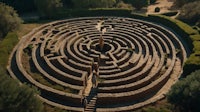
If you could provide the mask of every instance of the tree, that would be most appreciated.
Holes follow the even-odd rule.
[[[147,6],[149,4],[149,0],[124,0],[125,3],[129,3],[130,4],[138,10],[139,10],[143,7]]]
[[[178,18],[179,19],[183,20],[187,22],[194,23],[198,23],[196,22],[200,21],[200,1],[195,1],[197,2],[192,2],[184,5],[181,9],[181,12]]]
[[[200,1],[200,0],[175,0],[174,5],[175,7],[179,8],[186,4],[191,2]]]
[[[51,18],[57,13],[62,6],[61,0],[35,0],[35,4],[39,13],[42,17]]]
[[[200,112],[200,79],[200,70],[199,70],[192,73],[185,78],[179,81],[174,85],[173,85],[171,89],[167,95],[167,98],[170,103],[174,104],[176,108],[177,108],[182,112]]]
[[[39,100],[37,96],[38,92],[37,93],[36,89],[32,89],[29,87],[23,84],[19,84],[19,82],[13,79],[9,78],[6,74],[7,73],[2,72],[2,70],[0,70],[0,112],[43,112],[43,105],[41,101]]]
[[[0,2],[0,38],[2,38],[6,35],[7,35],[8,32],[13,31],[19,28],[21,23],[22,23],[22,21],[19,17],[15,10],[11,7],[6,5],[5,4]]]
[[[129,9],[133,9],[132,5],[131,4],[127,4],[122,1],[119,1],[118,3],[117,1],[116,8]]]
[[[8,5],[12,7],[16,10],[18,10],[16,11],[20,14],[34,12],[36,9],[34,2],[34,0],[0,0],[2,2],[6,4],[7,5]]]
[[[73,5],[72,0],[61,0],[62,4],[63,2],[63,7],[68,8],[72,8]]]

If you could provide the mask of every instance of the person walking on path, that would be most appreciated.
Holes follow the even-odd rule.
[[[83,96],[81,100],[81,103],[84,108],[85,109],[87,105],[88,101],[87,102],[87,97],[85,96]]]

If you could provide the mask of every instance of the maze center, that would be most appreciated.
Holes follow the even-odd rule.
[[[159,100],[163,99],[170,88],[178,79],[182,72],[182,67],[187,55],[186,51],[186,47],[182,44],[182,40],[170,30],[157,24],[141,20],[119,17],[85,17],[81,18],[75,18],[52,22],[41,26],[37,28],[22,38],[18,45],[14,49],[10,57],[9,64],[7,68],[10,75],[14,78],[37,87],[41,94],[39,98],[47,104],[68,110],[75,111],[93,111],[102,112],[131,111],[142,107],[146,105],[154,103]]]

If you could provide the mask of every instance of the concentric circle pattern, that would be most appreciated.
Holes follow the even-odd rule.
[[[45,102],[51,105],[65,109],[75,111],[83,111],[83,107],[81,103],[81,99],[86,92],[89,85],[88,81],[91,79],[91,76],[96,76],[97,87],[90,89],[90,94],[87,95],[88,101],[88,106],[95,108],[95,111],[102,111],[106,112],[115,111],[128,111],[136,109],[155,102],[163,98],[171,86],[178,78],[182,72],[182,67],[186,57],[186,52],[184,47],[178,37],[169,30],[153,23],[135,19],[118,17],[84,17],[52,22],[35,29],[27,35],[23,37],[12,53],[9,63],[8,70],[11,76],[23,82],[36,86],[41,93],[40,98]]]

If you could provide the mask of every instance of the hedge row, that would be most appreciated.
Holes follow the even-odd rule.
[[[115,8],[111,9],[106,8],[102,8],[100,9],[91,9],[87,10],[87,9],[68,10],[64,10],[60,12],[59,12],[55,15],[54,19],[63,18],[78,17],[97,16],[116,16],[127,17],[144,20],[157,23],[158,24],[162,24],[162,25],[171,29],[180,36],[186,44],[189,48],[189,54],[192,53],[189,57],[185,64],[184,68],[184,72],[187,74],[189,74],[197,68],[200,68],[200,40],[199,42],[200,39],[198,31],[193,29],[193,28],[186,24],[180,21],[175,19],[170,19],[172,18],[162,15],[149,15],[135,14],[131,14],[131,10],[127,9],[117,9]],[[175,13],[170,13],[170,15],[176,13],[178,12],[173,12]],[[195,64],[195,67],[191,67],[194,69],[189,68],[192,66],[194,66]]]
[[[187,24],[175,19],[172,19],[166,16],[160,15],[148,15],[149,19],[158,20],[160,20],[155,22],[159,22],[167,26],[169,26],[173,29],[179,30],[178,31],[178,33],[182,33],[183,32],[189,34],[187,35],[191,35],[198,34],[198,31],[194,30],[192,27]]]
[[[99,8],[97,9],[88,9],[90,10],[84,9],[76,9],[78,10],[71,9],[70,11],[70,9],[59,12],[52,18],[57,19],[57,18],[61,19],[59,18],[74,17],[80,17],[95,16],[112,16],[110,15],[115,16],[126,16],[131,14],[131,10],[127,9],[123,9],[111,8]]]
[[[164,25],[170,28],[174,31],[187,43],[189,48],[191,52],[191,55],[190,55],[185,63],[183,73],[183,77],[189,74],[198,69],[200,69],[200,35],[198,31],[193,29],[192,27],[178,20],[174,19],[172,19],[168,17],[161,15],[149,15],[148,18],[148,20],[152,21],[156,21],[156,22]]]
[[[177,15],[178,12],[176,11],[172,11],[170,12],[162,13],[160,14],[166,16],[171,17]]]
[[[2,69],[5,69],[6,68],[7,63],[8,63],[9,56],[12,51],[12,50],[14,47],[18,42],[18,37],[16,33],[14,32],[10,33],[8,33],[6,37],[4,39],[0,44],[0,65],[1,67],[5,67],[5,68]]]
[[[149,20],[154,21],[168,27],[174,31],[183,39],[184,39],[185,42],[187,42],[189,48],[192,52],[193,47],[194,47],[192,43],[192,40],[190,36],[198,34],[198,32],[188,25],[178,20],[169,18],[169,17],[161,15],[149,15],[148,18]]]
[[[194,30],[193,28],[186,24],[178,20],[169,18],[169,17],[162,15],[148,15],[148,16],[140,14],[131,14],[131,10],[127,9],[117,9],[115,8],[111,9],[106,8],[103,8],[99,9],[92,9],[86,10],[88,9],[67,10],[63,10],[55,15],[53,19],[57,19],[74,17],[78,17],[97,16],[116,16],[127,17],[144,20],[153,22],[164,25],[165,26],[171,29],[180,36],[187,45],[192,54],[191,55],[186,62],[184,68],[184,72],[186,72],[186,74],[189,74],[197,68],[199,67],[200,69],[200,40],[200,36],[197,30]],[[190,69],[190,67],[194,66],[194,65],[198,67],[193,67],[193,69]]]

